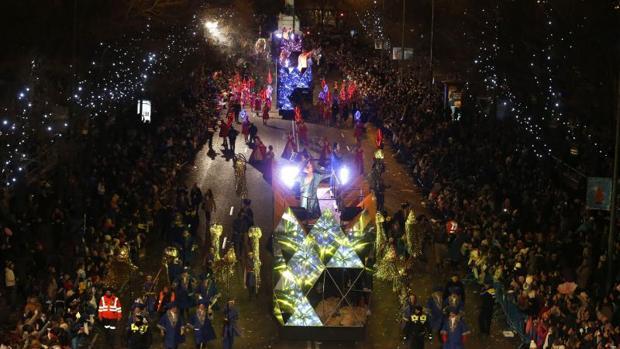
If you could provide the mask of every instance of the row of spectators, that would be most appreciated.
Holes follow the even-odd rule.
[[[98,302],[104,286],[112,284],[118,287],[128,277],[110,269],[114,261],[123,260],[130,264],[136,263],[145,252],[146,242],[162,237],[175,238],[170,235],[175,217],[185,212],[187,191],[180,190],[175,186],[181,167],[192,160],[207,138],[208,120],[219,115],[216,94],[223,89],[228,80],[199,70],[184,91],[170,102],[173,110],[184,110],[180,114],[156,119],[153,124],[142,124],[135,119],[109,116],[95,121],[89,128],[87,135],[75,135],[66,145],[75,156],[71,163],[55,168],[46,175],[12,192],[4,191],[0,203],[0,225],[2,229],[0,244],[0,262],[5,267],[0,299],[0,343],[14,347],[34,348],[59,346],[77,348],[86,347],[91,340]]]
[[[325,58],[341,69],[348,78],[354,80],[364,97],[365,109],[377,111],[375,120],[390,139],[399,159],[407,166],[411,175],[426,195],[426,204],[440,222],[453,221],[459,225],[453,234],[446,234],[441,224],[435,231],[435,244],[448,245],[449,254],[445,257],[461,266],[467,263],[480,283],[495,284],[504,288],[526,319],[521,329],[538,348],[607,348],[620,343],[620,285],[616,268],[613,272],[616,277],[612,289],[605,289],[608,262],[605,256],[607,248],[606,225],[604,218],[586,210],[584,203],[577,194],[563,187],[551,162],[537,157],[532,151],[528,137],[510,120],[503,121],[469,116],[466,121],[452,121],[444,115],[440,87],[431,85],[429,79],[421,79],[420,69],[412,68],[399,80],[399,69],[387,59],[365,54],[343,44],[340,50]],[[613,266],[619,265],[620,244],[616,244]]]

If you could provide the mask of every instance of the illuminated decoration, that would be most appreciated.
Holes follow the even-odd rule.
[[[151,102],[148,100],[139,100],[138,103],[137,110],[137,114],[141,117],[141,121],[144,123],[150,123],[151,121]]]
[[[279,171],[279,175],[281,180],[289,189],[293,187],[298,180],[299,179],[299,175],[301,171],[298,166],[290,165],[282,166]]]
[[[405,225],[405,238],[407,250],[410,256],[415,258],[421,256],[422,252],[422,243],[423,238],[421,233],[418,228],[418,230],[414,229],[414,225],[416,221],[416,217],[414,212],[412,208],[409,213],[406,220]]]
[[[242,199],[246,199],[248,195],[247,183],[246,174],[246,164],[247,162],[243,154],[236,154],[234,163],[235,177],[235,191],[237,196]]]
[[[312,65],[311,52],[307,53],[302,53],[302,40],[300,35],[288,34],[288,31],[284,31],[282,36],[279,40],[279,52],[277,60],[278,73],[277,88],[277,106],[279,110],[288,112],[292,111],[294,107],[290,98],[296,88],[312,88]],[[290,61],[297,53],[297,66]],[[275,38],[279,38],[276,32]]]
[[[218,224],[212,224],[210,228],[210,234],[212,247],[214,250],[214,259],[219,261],[220,257],[219,248],[220,242],[220,238],[222,234],[223,230],[223,226]]]
[[[384,16],[383,12],[377,2],[378,1],[374,1],[370,8],[361,13],[356,12],[357,17],[364,32],[369,38],[375,42],[375,49],[386,49],[390,47],[390,41],[385,32],[383,20]]]
[[[384,216],[379,212],[377,212],[375,220],[376,228],[376,239],[375,243],[376,259],[379,260],[384,246],[386,241],[386,236],[384,231],[383,224],[385,220]]]
[[[281,220],[274,231],[274,314],[283,329],[290,327],[354,327],[363,328],[366,321],[367,308],[354,306],[352,294],[363,288],[360,283],[364,274],[368,271],[363,262],[363,253],[371,250],[373,225],[369,224],[369,215],[364,211],[359,215],[358,219],[345,234],[331,210],[323,210],[321,217],[317,220],[308,234],[294,215],[293,209],[287,208],[283,214]],[[341,313],[348,314],[345,322]]]
[[[261,280],[260,275],[261,262],[260,259],[260,239],[262,235],[262,232],[260,228],[255,226],[251,226],[249,230],[248,235],[251,241],[252,245],[253,258],[252,261],[256,277],[256,288],[259,289]]]

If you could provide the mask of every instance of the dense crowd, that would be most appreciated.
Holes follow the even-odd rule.
[[[87,134],[76,135],[71,144],[74,160],[12,193],[4,192],[0,205],[2,236],[0,243],[0,261],[4,267],[0,315],[3,331],[0,335],[2,344],[33,348],[60,346],[87,347],[92,339],[93,328],[104,286],[113,285],[118,289],[127,275],[111,269],[114,261],[124,262],[130,268],[144,256],[146,244],[165,236],[169,242],[181,240],[183,232],[173,229],[176,219],[188,224],[195,221],[198,208],[188,206],[191,190],[177,186],[180,169],[191,161],[207,138],[209,117],[197,117],[198,112],[214,118],[217,114],[216,94],[222,89],[222,83],[203,71],[198,71],[194,77],[194,86],[188,86],[172,103],[184,112],[172,118],[160,118],[152,124],[143,124],[131,117],[124,118],[98,119],[89,128]]]
[[[433,240],[436,263],[440,266],[468,266],[480,284],[503,288],[526,320],[518,327],[539,348],[607,348],[620,343],[620,284],[614,269],[615,282],[608,292],[605,286],[607,272],[605,223],[603,218],[586,210],[584,202],[573,192],[562,186],[558,171],[547,161],[539,159],[531,150],[529,140],[513,122],[470,116],[464,121],[453,121],[443,113],[440,87],[430,85],[430,79],[421,79],[419,69],[408,70],[400,81],[398,68],[383,57],[367,58],[344,47],[328,59],[340,67],[348,78],[354,80],[364,96],[364,106],[389,139],[399,159],[407,166],[410,174],[426,195],[426,204],[439,224],[425,226]],[[616,244],[616,260],[619,256],[620,245]]]

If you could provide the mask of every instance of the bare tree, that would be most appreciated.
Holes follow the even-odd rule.
[[[177,10],[188,4],[188,0],[127,0],[127,6],[125,14],[126,18],[137,17],[147,17],[156,19],[160,19],[172,16],[172,11]]]

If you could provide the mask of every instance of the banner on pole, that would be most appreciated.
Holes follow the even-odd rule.
[[[586,205],[587,209],[594,210],[610,210],[611,200],[612,182],[611,178],[605,177],[588,177],[587,182]]]

